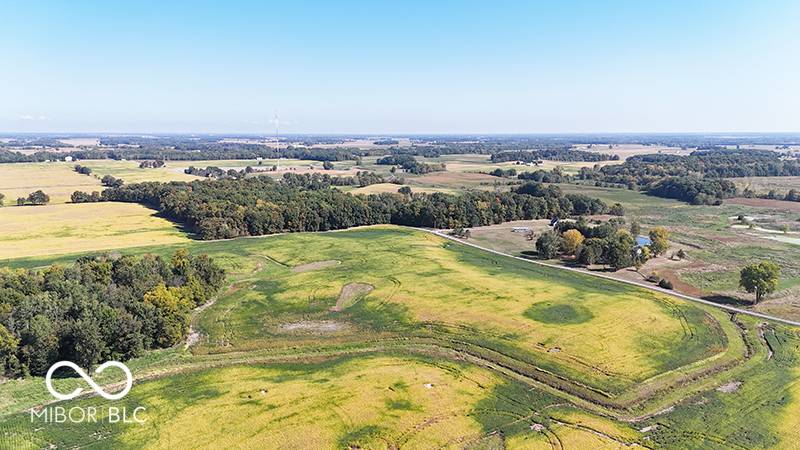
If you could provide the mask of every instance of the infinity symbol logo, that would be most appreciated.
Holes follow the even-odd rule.
[[[74,398],[81,394],[84,389],[80,387],[68,394],[62,394],[55,389],[52,384],[52,374],[59,368],[64,367],[68,367],[72,369],[82,378],[86,381],[97,394],[108,400],[117,400],[122,398],[128,393],[132,386],[133,378],[131,372],[125,365],[120,362],[114,361],[109,361],[96,368],[94,372],[98,374],[102,373],[107,367],[116,367],[122,370],[126,376],[126,384],[123,390],[114,394],[110,394],[104,391],[89,375],[73,362],[69,361],[60,361],[51,366],[46,374],[45,381],[48,390],[54,397],[60,400],[69,400]]]

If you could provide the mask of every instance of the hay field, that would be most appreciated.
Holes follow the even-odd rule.
[[[24,409],[48,398],[40,378],[0,384],[0,446],[23,448],[94,446],[104,448],[174,447],[188,437],[196,447],[219,448],[245,443],[266,448],[429,448],[432,443],[441,448],[627,448],[631,445],[662,448],[783,448],[800,438],[799,400],[795,387],[800,371],[800,335],[796,329],[768,324],[636,288],[494,255],[415,230],[381,225],[352,230],[134,248],[124,252],[170,254],[177,246],[209,254],[226,267],[232,285],[194,322],[203,335],[198,347],[154,352],[129,364],[138,380],[123,405],[148,407],[144,426],[116,424],[32,424]],[[355,283],[373,287],[335,308],[346,287]],[[95,397],[63,403],[70,405],[103,405],[104,400]],[[43,257],[19,262],[39,265],[63,258]]]
[[[360,358],[345,358],[328,362],[238,366],[190,373],[136,385],[124,402],[129,408],[145,406],[146,424],[45,424],[33,432],[26,416],[18,416],[0,425],[0,443],[19,449],[48,447],[155,448],[231,448],[236,447],[281,449],[330,448],[384,449],[389,448],[481,448],[504,441],[498,431],[508,438],[509,449],[533,446],[547,448],[551,440],[564,441],[569,449],[585,443],[612,448],[621,448],[640,439],[640,434],[631,427],[583,413],[575,407],[560,406],[558,398],[520,384],[480,367],[422,357],[371,355]],[[102,411],[102,402],[91,399],[73,403],[82,406],[95,406]],[[553,407],[554,418],[542,413]]]
[[[336,170],[326,171],[322,170],[322,163],[318,161],[291,159],[270,159],[261,161],[253,160],[209,160],[187,161],[166,161],[164,167],[143,169],[139,168],[140,161],[95,160],[79,162],[80,164],[91,168],[96,177],[101,178],[105,175],[110,175],[123,179],[127,184],[148,181],[191,181],[203,178],[186,174],[183,171],[190,166],[198,168],[205,168],[211,166],[227,169],[241,170],[248,166],[261,170],[265,170],[275,165],[279,168],[276,172],[265,172],[264,175],[281,176],[288,171],[295,173],[317,172],[317,171],[334,175],[354,175],[352,168],[354,164],[352,161],[335,163]]]
[[[513,162],[506,162],[492,163],[490,155],[470,154],[457,154],[455,155],[444,155],[434,158],[417,157],[418,160],[429,163],[445,163],[448,172],[482,172],[487,173],[498,168],[505,169],[514,169],[518,172],[527,172],[539,170],[551,170],[557,167],[561,168],[564,173],[569,174],[577,174],[582,167],[593,167],[596,165],[602,165],[619,164],[619,161],[584,162],[580,161],[574,162],[554,161],[546,160],[541,164],[537,166],[517,165]]]
[[[781,196],[785,194],[791,189],[800,190],[800,177],[785,176],[787,177],[753,177],[727,178],[727,180],[734,182],[739,190],[741,191],[747,188],[754,191],[758,194],[767,194],[773,189]]]
[[[391,183],[379,183],[367,186],[350,189],[342,189],[342,190],[356,194],[367,194],[390,193],[397,193],[400,188],[404,186]],[[430,193],[439,192],[452,193],[452,189],[440,188],[436,188],[410,185],[413,193]]]
[[[364,332],[383,338],[392,332],[416,334],[425,337],[450,335],[470,344],[500,351],[602,391],[619,393],[657,374],[725,352],[728,330],[716,324],[716,319],[693,306],[659,294],[490,255],[425,233],[393,227],[372,227],[344,232],[281,235],[268,238],[267,247],[242,247],[238,252],[262,259],[262,270],[247,282],[251,287],[222,297],[199,322],[206,336],[203,352],[223,352],[257,348],[291,340],[313,339],[321,334],[344,341],[361,338]],[[357,282],[375,286],[364,300],[341,312],[331,312],[343,285]],[[341,263],[321,270],[294,272],[291,267],[332,259]],[[287,329],[287,325],[301,323],[305,326]]]
[[[128,184],[149,181],[159,181],[163,182],[174,181],[192,181],[200,178],[186,174],[182,171],[185,167],[182,162],[167,161],[164,167],[159,168],[147,169],[138,168],[141,161],[125,160],[88,160],[78,162],[82,165],[92,169],[92,175],[99,179],[106,175],[110,175],[123,180]]]
[[[51,197],[51,204],[67,203],[74,191],[79,190],[90,192],[103,190],[99,180],[93,177],[79,174],[73,170],[75,163],[61,162],[51,162],[49,163],[14,163],[0,164],[0,193],[5,194],[5,206],[16,205],[17,197],[27,197],[31,192],[41,189]]]
[[[575,149],[599,153],[614,155],[618,155],[621,162],[632,156],[648,154],[658,154],[656,153],[686,156],[696,149],[688,148],[684,149],[679,147],[673,147],[658,145],[624,144],[615,144],[612,148],[608,148],[608,145],[594,145],[590,149],[588,144],[579,144],[574,146]]]
[[[138,204],[122,203],[84,203],[0,208],[0,260],[15,258],[41,256],[114,249],[161,244],[169,244],[189,241],[173,222],[155,216],[155,212]]]

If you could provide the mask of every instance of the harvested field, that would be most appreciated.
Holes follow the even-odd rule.
[[[48,163],[26,163],[0,164],[0,193],[5,195],[5,206],[16,205],[16,199],[20,197],[26,197],[33,191],[42,190],[49,195],[51,204],[58,204],[70,201],[70,197],[75,190],[89,191],[103,191],[100,181],[94,177],[78,174],[73,170],[75,163],[59,162],[52,162]]]
[[[189,241],[185,234],[172,222],[156,216],[155,211],[134,203],[84,203],[80,204],[59,204],[55,205],[0,208],[0,260],[14,258],[63,254],[185,242]]]
[[[726,203],[734,205],[743,205],[753,207],[787,211],[794,213],[800,213],[800,202],[754,198],[740,198],[733,198],[725,200]]]

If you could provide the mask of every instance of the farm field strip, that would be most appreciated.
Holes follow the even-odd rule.
[[[45,256],[91,251],[113,250],[141,246],[190,242],[185,234],[172,222],[156,216],[154,211],[138,204],[126,203],[82,203],[0,208],[0,261],[15,258]]]

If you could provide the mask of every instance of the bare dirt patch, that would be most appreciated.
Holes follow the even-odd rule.
[[[316,270],[322,269],[334,266],[341,264],[341,261],[337,260],[327,260],[323,261],[319,261],[295,266],[291,269],[295,273],[301,273]]]
[[[335,306],[330,310],[335,311],[340,311],[349,307],[356,303],[361,298],[370,292],[375,288],[371,284],[355,282],[353,283],[349,283],[342,287]]]
[[[305,320],[296,322],[281,324],[279,328],[283,331],[294,332],[319,333],[331,333],[345,330],[348,326],[347,324],[340,322],[328,320]]]
[[[742,384],[742,382],[738,381],[732,381],[721,386],[716,389],[717,391],[725,393],[732,393],[738,390],[739,388]]]
[[[794,212],[800,212],[800,202],[754,198],[733,198],[724,200],[726,203],[756,207],[763,207]]]

